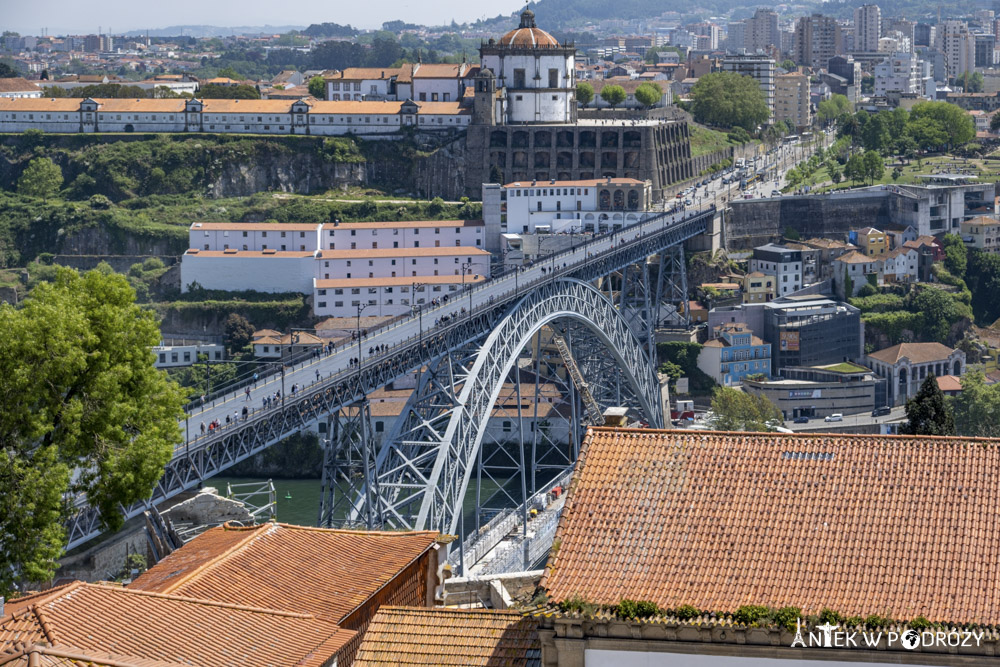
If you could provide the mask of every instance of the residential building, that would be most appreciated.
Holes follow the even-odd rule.
[[[306,352],[316,353],[329,342],[305,331],[295,331],[283,335],[279,332],[272,330],[260,330],[255,332],[252,337],[252,347],[255,357],[259,359],[284,359],[296,356]]]
[[[772,368],[776,373],[789,366],[822,366],[847,361],[860,362],[863,358],[863,347],[864,337],[860,311],[851,305],[815,295],[805,295],[800,297],[778,298],[761,306],[762,312],[753,323],[754,331],[772,346]]]
[[[995,54],[996,42],[996,37],[991,33],[976,33],[973,35],[975,54],[975,64],[976,68],[987,68],[992,67],[997,63]]]
[[[799,290],[803,285],[803,271],[801,251],[774,244],[769,244],[754,248],[749,264],[750,272],[759,272],[776,277],[776,286],[775,291],[778,296],[784,296]]]
[[[770,57],[758,55],[727,55],[722,61],[722,71],[735,72],[752,78],[758,82],[767,102],[769,112],[773,115],[775,107],[775,61]]]
[[[712,338],[703,345],[698,357],[698,367],[718,384],[725,386],[740,385],[746,376],[764,375],[770,377],[771,371],[771,346],[755,335],[745,324],[722,324]]]
[[[852,414],[867,412],[883,405],[885,398],[885,384],[870,369],[848,362],[814,367],[786,367],[781,370],[782,376],[771,380],[745,380],[743,387],[746,392],[765,397],[778,407],[787,421],[799,417],[822,418],[835,413]]]
[[[646,216],[652,202],[650,183],[632,178],[604,178],[575,181],[547,181],[515,182],[504,185],[484,184],[483,207],[484,222],[488,230],[498,229],[499,233],[514,234],[581,232],[601,233],[638,222]],[[498,187],[500,197],[490,196]]]
[[[961,236],[967,246],[987,252],[1000,253],[1000,220],[992,217],[981,216],[961,222]]]
[[[204,354],[208,360],[217,361],[223,360],[225,356],[225,346],[220,344],[195,342],[188,344],[154,346],[152,350],[154,357],[154,368],[175,368],[191,366],[199,361],[198,356]]]
[[[20,77],[14,77],[12,78],[0,78],[0,98],[40,98],[42,95],[42,90],[40,86],[32,82]]]
[[[742,20],[728,23],[725,44],[726,51],[730,53],[739,53],[744,51],[747,47],[747,31],[749,19]]]
[[[247,581],[241,586],[233,581],[221,581],[221,587],[233,594],[229,603],[208,598],[124,588],[119,584],[73,582],[7,602],[0,623],[0,654],[27,646],[53,644],[53,628],[58,628],[58,648],[79,652],[75,658],[47,663],[127,665],[239,665],[246,667],[277,665],[323,665],[346,664],[360,634],[301,608],[282,608],[281,602],[271,598],[273,587],[261,584],[272,582],[280,567],[271,560],[258,579]],[[258,605],[249,604],[243,593],[255,589],[264,593]],[[316,563],[311,563],[311,574],[316,575]],[[352,558],[351,568],[361,566]]]
[[[880,274],[883,270],[883,259],[878,257],[869,257],[855,251],[841,256],[833,261],[833,282],[835,292],[839,298],[846,299],[857,295],[866,284],[876,285]]]
[[[966,357],[965,352],[936,343],[903,343],[868,354],[866,358],[866,364],[887,381],[888,405],[901,405],[917,393],[924,380],[929,376],[941,377],[947,375],[962,376],[966,369]]]
[[[879,230],[872,227],[866,227],[859,230],[851,231],[849,235],[849,241],[858,246],[860,253],[868,257],[875,257],[882,258],[888,251],[888,243],[886,234]]]
[[[976,55],[975,38],[971,33],[966,22],[954,20],[945,20],[938,27],[936,46],[943,52],[945,57],[946,73],[949,78],[957,77],[968,71],[974,71]]]
[[[944,249],[940,240],[933,236],[921,236],[913,241],[908,241],[904,243],[903,247],[914,249],[918,254],[918,280],[925,282],[931,281],[932,269],[934,263],[944,260]]]
[[[890,249],[895,249],[901,247],[908,241],[914,241],[918,238],[917,230],[911,225],[900,225],[896,226],[887,226],[885,231],[888,241]]]
[[[844,56],[838,55],[831,58],[827,61],[827,68],[830,74],[836,75],[843,78],[849,86],[856,86],[860,88],[862,73],[861,64],[851,56]]]
[[[796,72],[776,76],[775,81],[774,116],[775,121],[785,121],[798,130],[811,127],[812,123],[810,88],[809,76]]]
[[[816,268],[813,279],[816,282],[833,278],[833,260],[857,248],[852,244],[825,238],[812,238],[797,242],[797,244],[816,251]]]
[[[824,635],[837,623],[815,626],[808,619],[835,605],[840,616],[861,618],[898,609],[893,615],[924,619],[951,628],[974,622],[991,628],[1000,622],[1000,610],[993,595],[981,592],[983,573],[969,563],[1000,563],[1000,545],[986,536],[998,530],[997,517],[983,509],[983,498],[1000,497],[996,442],[963,438],[837,434],[723,433],[705,431],[590,428],[556,533],[559,548],[552,551],[540,587],[550,606],[538,615],[542,648],[541,664],[551,667],[663,665],[853,664],[929,662],[952,666],[989,662],[996,642],[985,639],[947,649],[920,648],[899,639],[890,643],[885,631],[871,648],[862,641],[824,644]],[[614,614],[561,611],[570,599],[605,608],[619,604],[624,596],[671,610],[682,604],[713,612],[688,619],[669,611],[651,618],[629,619]],[[746,625],[746,605],[799,609],[803,624],[765,621]],[[888,508],[905,508],[905,519],[886,520]],[[790,647],[801,634],[803,646]]]
[[[841,29],[835,18],[818,14],[798,18],[795,27],[794,50],[794,61],[800,66],[808,66],[819,69],[825,66],[831,58],[842,53],[841,44]]]
[[[962,383],[961,378],[953,375],[943,375],[935,378],[939,388],[944,395],[953,397],[961,395],[962,390]]]
[[[402,93],[404,100],[413,98],[412,83],[412,64],[396,68],[369,68],[353,67],[324,74],[327,101],[357,100],[399,100]]]
[[[882,271],[883,283],[903,283],[916,282],[919,278],[919,254],[916,249],[907,247],[900,247],[888,252],[885,256]]]
[[[878,5],[868,4],[855,8],[854,13],[854,50],[863,52],[878,51],[881,34],[881,10]]]
[[[758,7],[751,18],[746,20],[745,43],[744,47],[748,53],[755,54],[759,52],[766,53],[773,47],[781,48],[781,37],[778,25],[778,15],[772,8]]]
[[[438,664],[459,664],[469,667],[494,667],[500,655],[505,667],[539,667],[541,648],[536,619],[521,612],[490,609],[423,608],[387,606],[379,610],[364,636],[354,667],[395,667],[405,664],[424,664],[431,655]]]
[[[168,596],[212,604],[283,610],[296,615],[301,614],[338,628],[349,637],[339,664],[350,664],[368,625],[382,605],[390,602],[418,607],[434,606],[439,568],[445,559],[439,554],[438,533],[434,531],[369,532],[325,529],[269,523],[245,527],[226,524],[202,533],[139,576],[126,590],[131,594],[151,597]],[[227,662],[193,660],[192,664],[232,664]],[[297,664],[290,660],[275,659],[269,664]]]
[[[892,91],[907,94],[914,93],[922,96],[924,94],[923,79],[921,74],[920,61],[914,53],[908,52],[893,52],[889,57],[875,67],[875,95],[883,97]]]
[[[756,271],[746,274],[743,283],[743,303],[762,303],[770,301],[774,299],[776,295],[776,281],[775,276]]]

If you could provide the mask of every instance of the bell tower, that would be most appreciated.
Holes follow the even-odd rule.
[[[497,101],[496,88],[496,80],[493,72],[488,67],[479,71],[474,80],[473,124],[495,126]]]

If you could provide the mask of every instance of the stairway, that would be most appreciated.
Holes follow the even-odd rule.
[[[555,335],[553,339],[573,383],[579,392],[593,426],[600,426],[604,424],[604,418],[600,407],[594,398],[576,363],[571,354],[565,339],[561,336]]]

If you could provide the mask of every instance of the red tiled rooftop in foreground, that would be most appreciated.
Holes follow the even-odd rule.
[[[436,544],[438,532],[368,532],[321,529],[278,524],[264,524],[246,528],[226,525],[207,531],[167,557],[136,579],[129,588],[233,603],[311,613],[328,621],[342,623],[355,610]]]
[[[409,665],[451,665],[467,667],[532,667],[540,665],[540,645],[536,620],[516,612],[485,610],[465,610],[442,608],[383,607],[377,613],[363,638],[354,667],[383,667]]]
[[[22,644],[44,643],[73,647],[83,652],[106,652],[129,658],[215,667],[243,667],[281,665],[326,666],[357,634],[315,616],[235,604],[228,604],[126,589],[116,586],[75,582],[11,604],[11,615],[0,619],[0,653],[14,651]]]
[[[733,612],[743,605],[795,606],[812,615],[827,607],[847,616],[885,615],[899,620],[924,616],[931,621],[1000,626],[1000,440],[931,437],[663,431],[594,428],[588,432],[542,584],[553,603],[579,596],[592,603],[615,604],[624,598],[653,601],[666,609],[688,604],[707,611]]]

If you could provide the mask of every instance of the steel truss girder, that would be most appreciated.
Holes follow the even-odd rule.
[[[552,283],[569,278],[587,282],[594,281],[705,232],[716,211],[712,208],[690,218],[668,224],[637,239],[625,242],[577,266],[553,271],[531,291],[523,289],[516,294],[499,295],[492,305],[425,334],[422,339],[399,343],[391,355],[333,375],[321,383],[271,409],[257,411],[246,420],[177,448],[149,499],[120,509],[126,520],[138,515],[150,507],[173,497],[297,432],[314,421],[359,401],[370,392],[420,368],[430,360],[443,357],[451,351],[481,340],[492,331],[519,299],[540,290],[550,290]],[[67,524],[67,550],[79,546],[102,533],[99,513],[81,498]]]
[[[497,325],[482,346],[458,393],[456,407],[450,411],[447,427],[435,442],[425,442],[419,460],[402,456],[399,448],[388,449],[384,468],[379,469],[379,489],[394,489],[394,508],[419,508],[414,516],[397,511],[392,518],[403,523],[395,525],[412,529],[433,529],[453,534],[458,532],[464,498],[488,421],[503,384],[520,352],[543,327],[557,319],[575,320],[586,326],[602,343],[624,373],[651,424],[658,426],[663,423],[657,378],[645,349],[611,301],[594,288],[580,280],[558,279],[537,288],[525,296],[507,317]]]
[[[323,448],[324,455],[322,475],[321,497],[318,521],[319,526],[332,527],[338,517],[353,517],[353,523],[337,522],[340,527],[364,528],[370,530],[376,526],[376,519],[373,513],[378,504],[373,500],[378,494],[376,477],[375,448],[372,433],[369,402],[365,400],[357,404],[343,408],[328,419],[327,439]],[[359,514],[359,504],[369,510]]]

